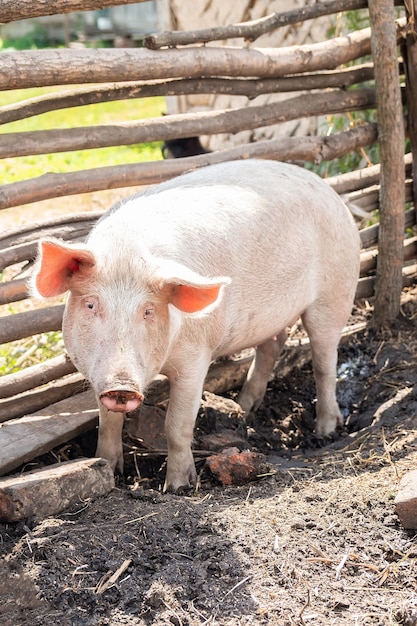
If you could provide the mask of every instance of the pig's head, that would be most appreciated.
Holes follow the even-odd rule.
[[[91,383],[102,404],[109,410],[117,412],[128,412],[137,408],[142,401],[145,388],[159,372],[168,358],[183,325],[184,317],[196,317],[206,315],[219,305],[223,287],[231,281],[227,277],[205,278],[177,262],[150,256],[133,259],[120,249],[117,258],[101,251],[96,252],[83,245],[68,245],[56,240],[45,240],[40,243],[39,255],[31,281],[32,294],[44,298],[55,297],[69,291],[64,315],[63,331],[66,348],[75,366]]]

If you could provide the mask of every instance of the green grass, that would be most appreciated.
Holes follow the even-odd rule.
[[[152,161],[161,159],[160,142],[97,149],[3,159],[1,184],[10,183],[36,177],[48,172],[60,173],[87,169],[104,166],[132,163],[143,161]],[[1,126],[0,133],[23,132],[60,128],[68,128],[88,126],[155,117],[159,117],[165,110],[165,102],[163,97],[116,101],[54,111]],[[0,94],[0,103],[5,105],[55,91],[57,88],[39,88],[27,90],[18,90]]]

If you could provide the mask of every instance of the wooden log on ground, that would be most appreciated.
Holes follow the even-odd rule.
[[[87,500],[107,495],[115,486],[114,473],[107,461],[100,458],[92,458],[64,462],[7,478],[0,479],[0,522],[14,522],[27,519],[35,516],[38,520],[58,513],[66,509],[83,506]]]
[[[11,374],[5,375],[0,378],[0,398],[3,399],[17,395],[29,390],[46,384],[61,377],[74,373],[76,369],[72,362],[66,354],[63,354],[19,371]]]
[[[4,124],[49,112],[67,108],[120,100],[161,96],[170,96],[204,94],[242,95],[252,100],[261,94],[282,93],[333,88],[346,89],[353,85],[373,80],[373,66],[370,62],[352,67],[318,73],[291,76],[275,79],[242,79],[222,78],[178,79],[163,81],[120,83],[101,86],[94,85],[56,93],[47,94],[0,107],[0,124]]]
[[[0,425],[0,475],[3,475],[58,446],[95,427],[98,422],[98,410],[94,391],[88,391],[52,405],[47,408],[16,420],[11,420]]]
[[[2,72],[0,76],[0,90],[88,83],[101,83],[180,78],[185,76],[192,78],[224,76],[237,77],[277,78],[293,74],[333,69],[371,53],[370,34],[369,27],[340,37],[314,44],[276,48],[258,48],[196,47],[152,51],[143,48],[135,49],[55,49],[8,52],[2,52]],[[396,22],[397,33],[399,38],[406,24],[405,18]],[[94,68],[93,76],[90,68]]]
[[[357,89],[346,92],[337,90],[311,94],[308,99],[303,95],[265,105],[226,110],[199,112],[165,116],[149,119],[88,127],[10,133],[6,133],[2,136],[4,140],[0,145],[0,158],[6,158],[117,146],[151,142],[161,140],[172,140],[196,136],[238,132],[272,125],[304,117],[323,115],[373,108],[375,104],[374,89]]]
[[[372,123],[362,125],[348,131],[324,137],[290,137],[256,142],[217,152],[179,159],[105,167],[63,174],[48,173],[29,180],[0,186],[0,209],[2,209],[61,196],[140,185],[149,185],[161,182],[188,171],[214,163],[250,158],[260,158],[295,161],[306,160],[316,162],[337,158],[350,151],[373,144],[377,141],[377,125]],[[3,256],[0,252],[0,268]]]

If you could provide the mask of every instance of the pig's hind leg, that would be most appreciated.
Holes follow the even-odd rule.
[[[332,308],[313,306],[304,313],[301,320],[309,336],[312,355],[313,369],[317,395],[316,416],[316,435],[321,436],[327,436],[336,430],[337,425],[342,425],[343,421],[336,397],[336,385],[338,350],[338,345],[344,325],[340,310],[332,316]]]
[[[252,410],[256,411],[259,407],[265,394],[269,378],[279,354],[287,338],[287,332],[283,331],[275,337],[268,340],[256,348],[256,353],[248,372],[247,378],[237,399],[238,403],[247,414]]]

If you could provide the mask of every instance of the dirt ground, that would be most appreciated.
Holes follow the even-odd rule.
[[[405,293],[401,316],[389,336],[376,338],[369,330],[361,331],[340,348],[338,396],[347,425],[332,441],[319,440],[312,434],[314,414],[314,389],[310,360],[303,358],[283,377],[276,375],[257,414],[249,419],[246,430],[239,417],[201,409],[197,424],[195,447],[200,483],[196,492],[180,495],[162,494],[164,456],[137,453],[113,492],[104,498],[81,503],[78,508],[47,519],[1,526],[0,625],[9,626],[193,625],[360,625],[417,624],[417,532],[404,530],[395,514],[394,501],[400,478],[417,464],[417,338],[416,334],[417,290]],[[222,431],[226,426],[246,435],[243,446],[266,455],[265,472],[253,482],[239,486],[220,486],[204,467],[203,441],[209,431]],[[71,444],[74,456],[93,445],[92,435]],[[351,321],[372,315],[370,309],[362,306]]]

